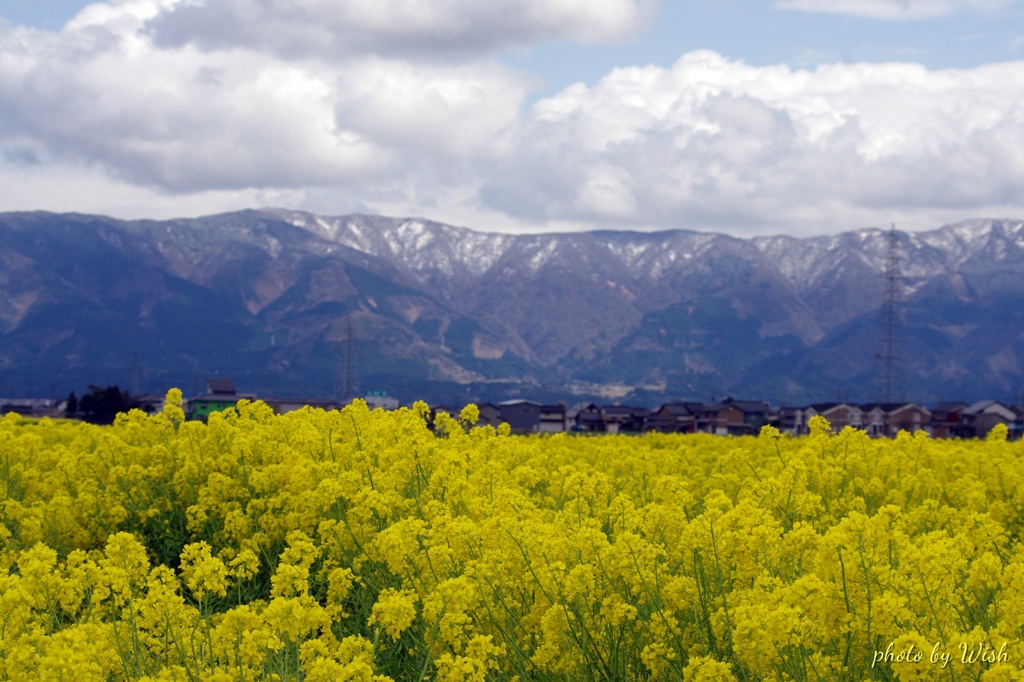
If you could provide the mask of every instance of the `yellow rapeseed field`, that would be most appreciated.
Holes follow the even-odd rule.
[[[263,403],[244,403],[203,423],[184,421],[180,392],[172,389],[162,415],[122,414],[112,427],[5,417],[0,430],[0,680],[448,680],[1024,680],[1024,446],[998,427],[986,441],[937,441],[920,434],[875,441],[850,428],[836,435],[817,417],[810,436],[791,439],[766,426],[758,437],[735,438],[695,435],[521,437],[475,423],[475,407],[428,428],[425,405],[386,413],[358,402],[340,411],[304,410],[277,417]]]

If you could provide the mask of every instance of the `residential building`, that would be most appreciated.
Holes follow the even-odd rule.
[[[778,419],[768,402],[760,401],[738,400],[726,397],[723,404],[741,411],[743,415],[742,420],[743,425],[742,429],[738,424],[732,424],[731,428],[727,426],[730,433],[736,434],[741,433],[756,434],[760,432],[761,427]],[[733,417],[733,413],[729,412],[726,416],[727,420]]]
[[[604,423],[601,417],[600,409],[594,402],[580,402],[567,409],[566,418],[567,428],[572,431],[602,432],[605,430]]]
[[[481,426],[488,425],[496,428],[502,423],[501,416],[501,411],[499,407],[489,402],[478,405],[480,416],[477,425]]]
[[[958,402],[947,402],[932,408],[932,418],[929,425],[930,434],[937,438],[969,438],[974,436],[974,428],[969,419],[965,419],[963,412],[967,407],[966,403]]]
[[[799,433],[807,433],[809,430],[807,426],[811,417],[817,415],[821,416],[829,421],[834,431],[838,432],[848,426],[859,429],[865,428],[865,416],[864,411],[860,406],[844,403],[829,402],[813,404],[803,410],[802,429]]]
[[[565,403],[560,403],[553,405],[542,405],[539,411],[538,420],[539,420],[538,431],[546,433],[559,433],[567,430],[567,418],[566,420],[567,409]]]
[[[609,433],[617,433],[621,432],[636,433],[644,431],[649,413],[646,409],[628,406],[615,405],[600,407],[600,413],[604,426],[605,431]]]
[[[915,432],[926,428],[930,422],[932,416],[929,410],[913,403],[872,403],[858,406],[864,415],[864,428],[871,437],[895,437],[899,431]]]
[[[326,410],[332,410],[337,409],[341,406],[336,402],[328,399],[306,398],[290,399],[292,398],[279,398],[269,397],[262,400],[278,414],[284,414],[301,409],[305,407],[311,407]]]
[[[256,396],[252,394],[239,394],[233,381],[228,378],[215,377],[207,380],[207,393],[189,399],[186,406],[186,414],[189,419],[205,421],[214,412],[222,411],[236,406],[239,400],[244,399],[255,400]]]
[[[695,414],[688,408],[686,403],[677,402],[675,403],[667,403],[652,411],[644,429],[667,433],[680,432],[692,433],[696,428]]]
[[[362,397],[370,409],[374,409],[379,408],[387,410],[394,410],[399,408],[399,401],[395,398],[389,395],[384,391],[369,391]]]
[[[996,400],[981,400],[963,409],[962,414],[964,419],[971,428],[973,437],[984,438],[995,425],[1001,423],[1007,425],[1008,430],[1017,420],[1017,414],[1012,408]]]
[[[540,424],[541,404],[530,400],[517,399],[502,402],[498,404],[501,420],[509,424],[512,431],[519,433],[540,432]]]

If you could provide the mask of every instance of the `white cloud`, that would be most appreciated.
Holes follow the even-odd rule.
[[[653,14],[654,0],[491,0],[482,3],[459,0],[272,0],[195,0],[180,2],[148,23],[157,43],[166,46],[194,44],[208,50],[240,47],[289,56],[335,56],[369,52],[391,55],[480,53],[512,45],[528,45],[542,40],[565,39],[583,42],[617,41],[635,33]]]
[[[577,84],[525,108],[532,79],[487,57],[354,53],[327,59],[305,53],[263,51],[244,41],[220,48],[194,41],[160,42],[154,19],[182,9],[253,7],[267,14],[276,8],[270,0],[196,4],[195,0],[124,0],[90,6],[59,33],[0,27],[0,206],[91,211],[135,216],[197,213],[273,203],[338,213],[353,210],[423,216],[493,229],[624,227],[815,231],[896,221],[941,222],[961,217],[1024,212],[1024,61],[964,70],[931,71],[916,64],[833,64],[802,71],[783,66],[755,67],[707,51],[688,53],[670,67],[617,68],[592,86]],[[456,20],[455,0],[447,0],[411,22],[426,35],[431,22]],[[575,24],[599,26],[632,5],[609,1]],[[521,1],[517,12],[537,11],[539,26],[553,22],[550,6]],[[328,5],[311,0],[292,4],[295,12],[319,17]],[[367,25],[401,9],[398,0],[361,19]],[[467,22],[480,22],[480,9],[466,1]],[[563,19],[562,36],[575,32],[572,18]],[[512,27],[504,36],[542,35]],[[583,7],[566,1],[554,8]]]
[[[1024,85],[1024,63],[1008,63],[961,71],[932,71],[910,64],[825,65],[813,71],[794,71],[786,67],[756,68],[705,51],[686,55],[671,68],[648,67],[617,70],[592,87],[576,86],[535,104],[525,125],[519,152],[503,160],[481,191],[486,204],[542,222],[550,219],[656,226],[782,229],[876,216],[876,220],[900,211],[973,210],[1024,203],[1024,133]],[[635,210],[622,214],[626,188]],[[606,206],[593,197],[604,191]],[[595,183],[595,168],[606,181]]]
[[[530,83],[524,76],[490,60],[432,63],[358,55],[328,63],[317,60],[285,60],[250,50],[236,49],[210,53],[189,45],[166,50],[154,45],[145,31],[145,22],[155,14],[156,3],[128,0],[120,3],[91,5],[58,35],[19,27],[0,34],[0,141],[9,158],[90,163],[130,183],[176,193],[257,188],[297,188],[334,185],[372,189],[390,183],[423,183],[426,175],[442,175],[433,164],[442,159],[447,170],[500,145],[503,132],[514,125]]]
[[[826,13],[843,14],[886,20],[911,20],[926,19],[944,16],[963,11],[979,11],[988,12],[1003,9],[1019,3],[1019,0],[776,0],[774,6],[779,9]]]
[[[220,212],[266,206],[291,206],[300,204],[307,198],[304,190],[251,189],[243,190],[205,190],[182,195],[169,193],[155,188],[136,185],[109,176],[94,166],[72,163],[55,162],[27,165],[0,157],[0,199],[4,211],[31,211],[74,212],[107,215],[127,219],[166,219],[207,215]],[[344,206],[344,212],[362,210],[356,206]]]
[[[530,79],[494,62],[483,61],[465,65],[435,65],[413,62],[368,58],[355,61],[338,73],[335,83],[335,119],[357,128],[381,144],[410,151],[457,157],[487,156],[508,145],[507,134],[517,121],[521,104],[531,84]]]

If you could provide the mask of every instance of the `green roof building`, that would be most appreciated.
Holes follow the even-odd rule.
[[[207,393],[189,399],[186,412],[187,418],[193,420],[207,420],[210,414],[235,407],[240,399],[255,399],[255,395],[239,394],[232,380],[225,378],[212,378],[207,380]]]

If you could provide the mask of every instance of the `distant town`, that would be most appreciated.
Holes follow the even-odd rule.
[[[687,401],[668,402],[652,409],[626,405],[589,402],[545,404],[527,399],[478,404],[480,412],[479,425],[497,426],[507,422],[514,433],[703,433],[723,435],[749,435],[758,433],[764,425],[773,425],[782,432],[797,435],[809,433],[808,423],[816,414],[826,418],[837,432],[848,426],[866,431],[871,437],[893,437],[901,431],[926,433],[935,438],[983,438],[998,424],[1005,424],[1010,439],[1020,439],[1024,433],[1024,404],[1006,404],[997,400],[983,400],[972,403],[948,402],[929,407],[909,402],[868,403],[829,402],[798,406],[777,406],[765,401],[726,398],[710,403]],[[80,399],[73,393],[65,400],[34,398],[0,398],[0,414],[16,413],[29,418],[67,418],[109,424],[117,413],[134,407],[153,414],[163,409],[164,395],[129,396],[116,387],[91,387],[91,392]],[[206,392],[186,398],[184,406],[188,419],[205,420],[213,413],[235,407],[240,400],[262,400],[279,415],[309,406],[328,410],[340,408],[349,402],[324,399],[286,399],[239,392],[231,378],[209,378]],[[380,390],[361,397],[369,407],[390,410],[402,407],[397,399]],[[429,406],[433,415],[443,411],[457,416],[463,405],[434,404]]]

